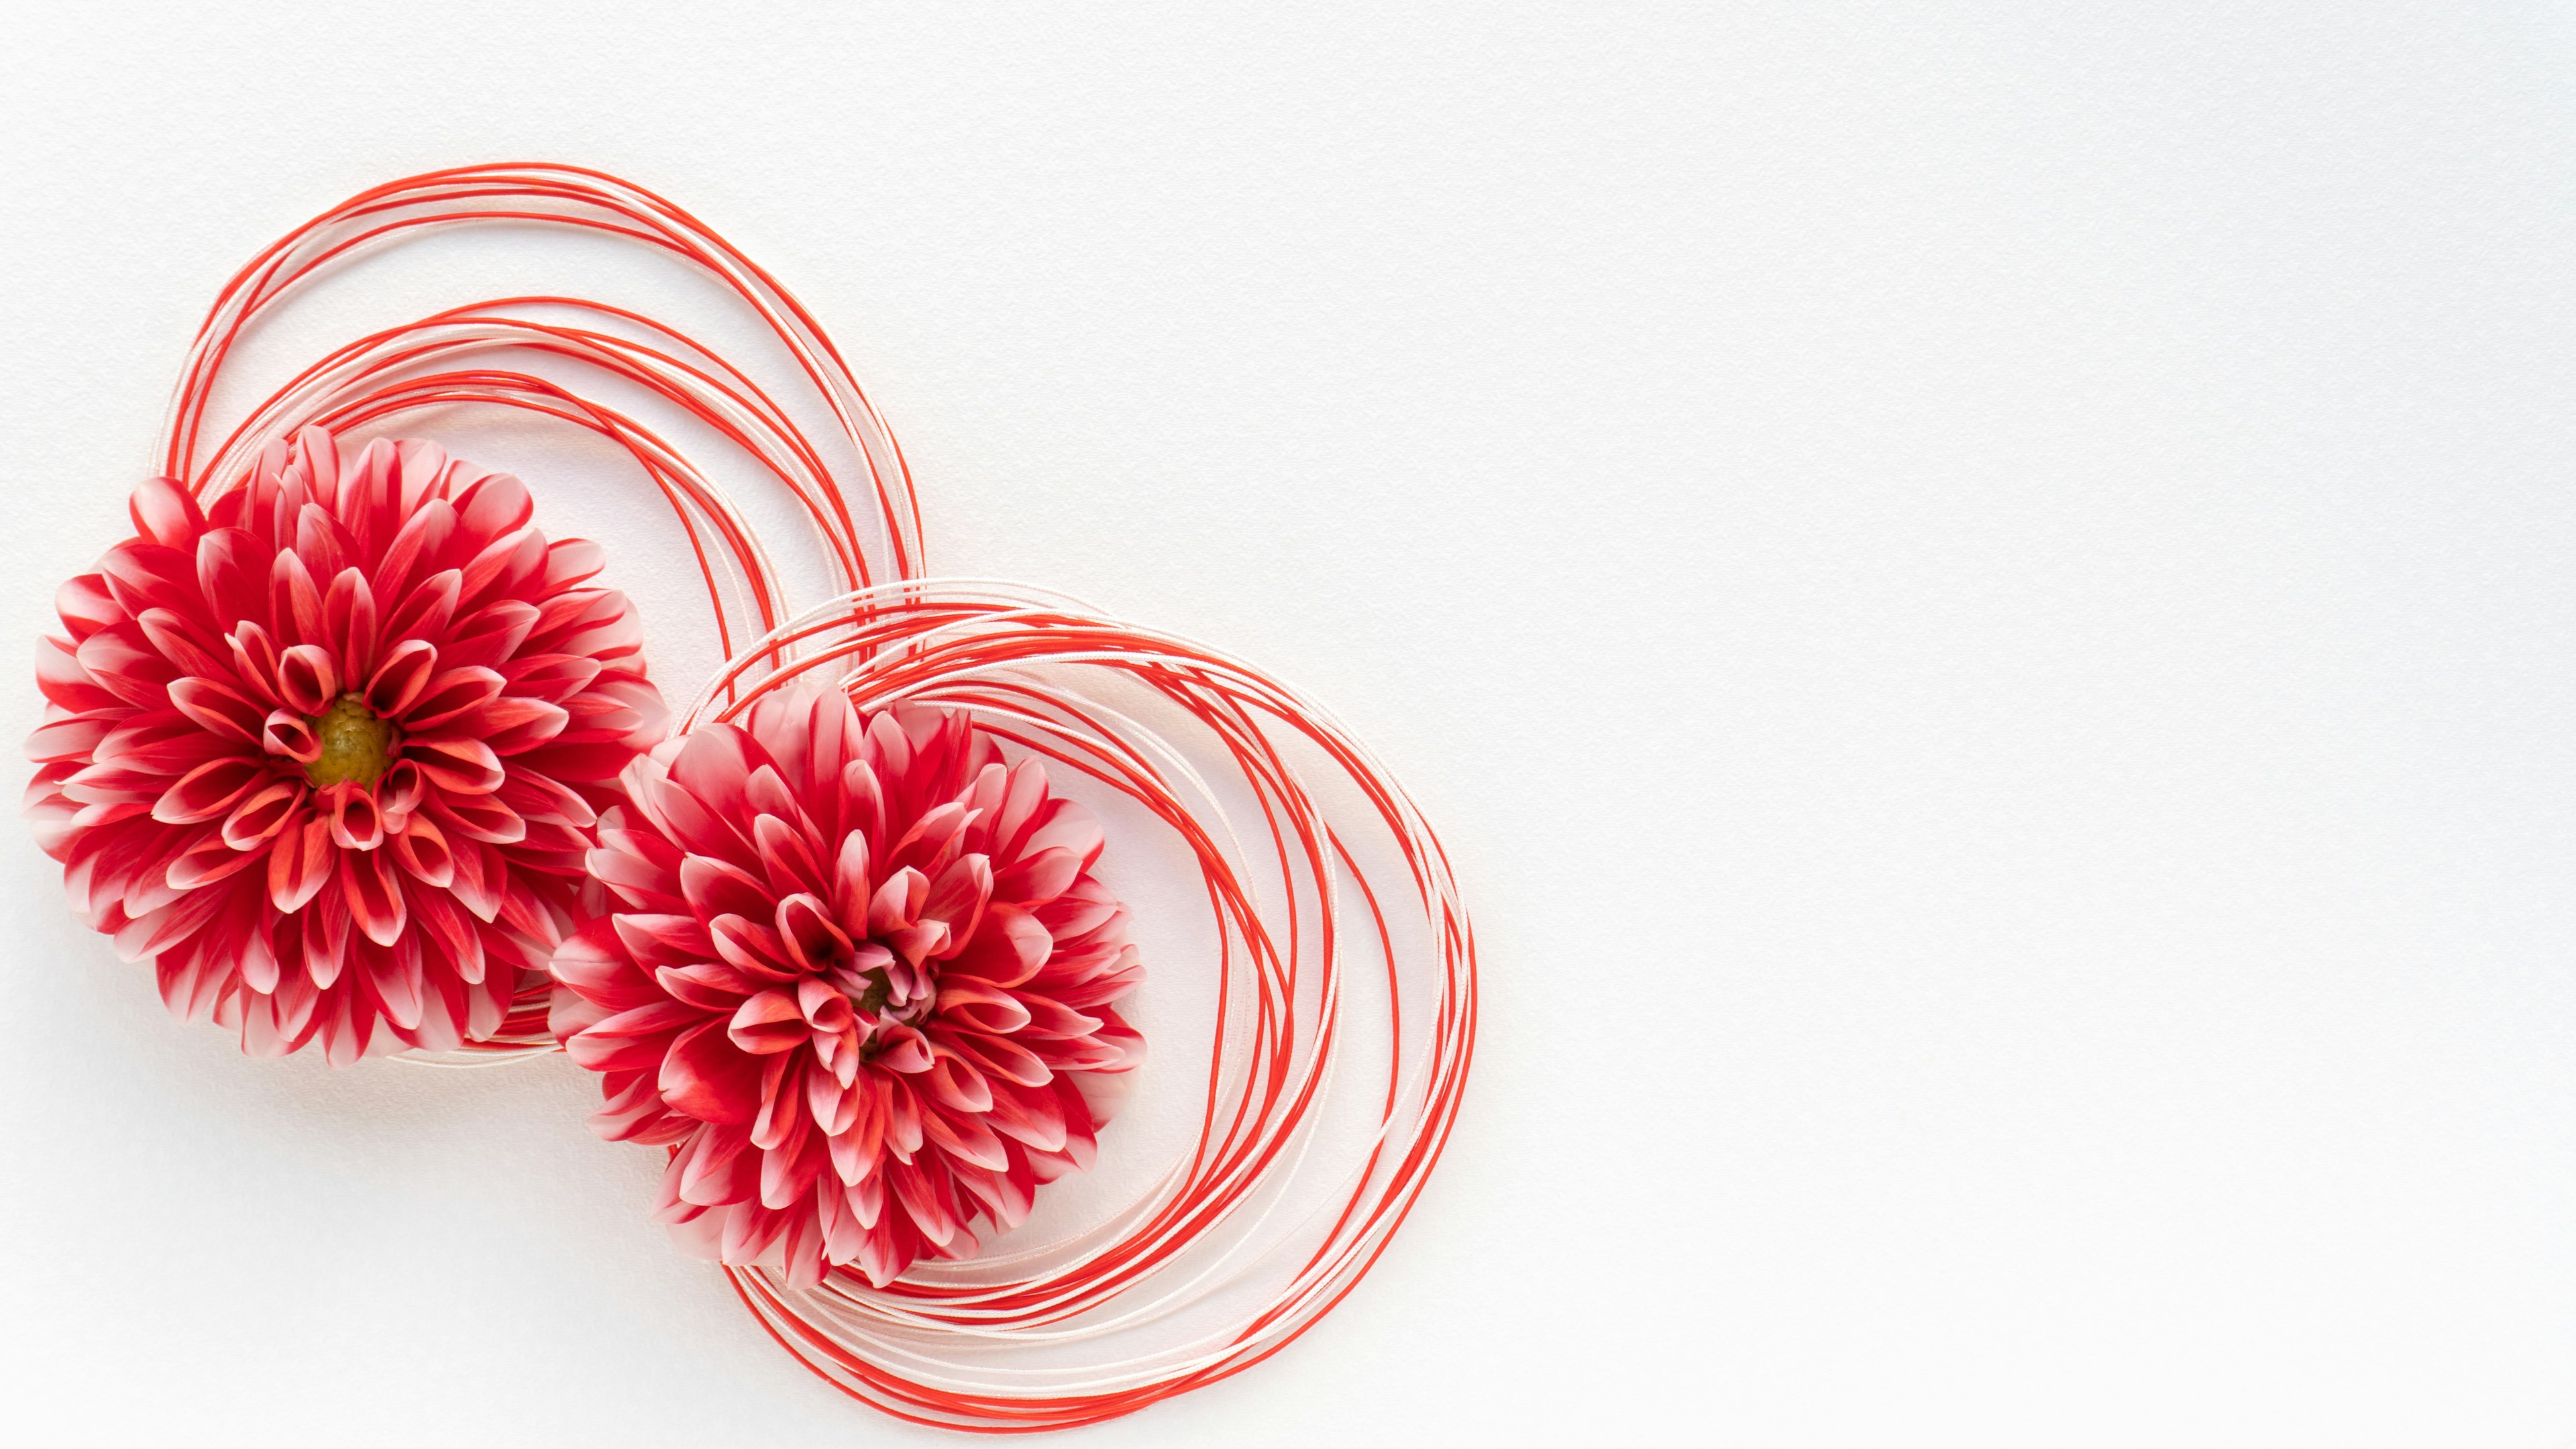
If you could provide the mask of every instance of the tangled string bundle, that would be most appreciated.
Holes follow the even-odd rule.
[[[676,205],[606,174],[555,165],[500,165],[437,172],[366,191],[287,234],[226,286],[191,351],[134,537],[61,595],[67,638],[46,644],[30,811],[79,908],[129,956],[154,959],[173,1009],[233,1025],[248,1049],[463,1064],[566,1050],[602,1080],[601,1133],[666,1155],[657,1215],[721,1269],[770,1335],[815,1374],[893,1416],[948,1428],[1021,1433],[1106,1420],[1241,1371],[1284,1347],[1356,1287],[1417,1200],[1454,1124],[1476,1034],[1474,938],[1438,838],[1387,769],[1319,704],[1235,658],[1027,585],[926,576],[917,499],[900,451],[819,325],[772,278]],[[644,313],[558,294],[476,301],[352,341],[292,376],[219,437],[206,423],[218,380],[244,332],[316,276],[363,252],[433,229],[493,221],[579,229],[653,247],[712,278],[774,338],[788,367],[776,385]],[[674,715],[644,676],[632,609],[592,580],[600,551],[538,533],[526,489],[419,442],[366,436],[457,405],[511,409],[606,437],[630,458],[682,526],[727,663]],[[789,499],[827,566],[821,598],[791,599],[769,548],[713,474],[616,398],[641,391]],[[1202,1073],[1192,1043],[1157,1041],[1147,1091],[1194,1094],[1186,1139],[1162,1162],[1112,1123],[1149,1048],[1121,1010],[1156,992],[1194,993],[1211,1026]],[[1160,920],[1149,950],[1115,884],[1159,863],[1189,880],[1199,920]],[[1049,1185],[1096,1168],[1136,1187],[1050,1214]]]

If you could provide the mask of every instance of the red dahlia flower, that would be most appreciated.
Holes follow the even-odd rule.
[[[544,539],[519,481],[457,463],[428,442],[376,442],[354,455],[319,428],[268,447],[250,481],[204,509],[178,482],[159,478],[138,488],[130,508],[138,532],[56,597],[69,638],[41,641],[37,676],[51,706],[27,748],[40,767],[27,798],[43,848],[64,864],[71,901],[130,960],[154,959],[165,999],[176,1012],[237,1027],[247,1052],[282,1055],[318,1038],[335,1065],[399,1045],[441,1050],[494,1035],[576,916],[587,836],[624,766],[663,732],[666,713],[640,658],[638,625],[624,595],[584,584],[602,564],[595,544]]]
[[[1096,1117],[1081,1087],[1089,1074],[1125,1071],[1140,1061],[1142,1042],[1110,1006],[1142,979],[1124,909],[1090,873],[1103,835],[1084,808],[1053,796],[1038,760],[1005,764],[996,743],[958,711],[901,705],[862,718],[844,694],[764,696],[739,724],[708,725],[631,766],[624,780],[634,817],[604,819],[591,869],[625,908],[584,926],[558,950],[555,1028],[575,1061],[603,1074],[602,1136],[670,1146],[658,1213],[692,1246],[727,1263],[782,1267],[792,1288],[813,1285],[829,1266],[852,1264],[881,1287],[923,1254],[967,1257],[978,1217],[1009,1228],[1026,1216],[1036,1186],[1092,1162]]]

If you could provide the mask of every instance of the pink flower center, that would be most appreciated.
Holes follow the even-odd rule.
[[[306,776],[316,788],[346,782],[371,787],[391,766],[394,749],[394,727],[376,716],[356,694],[343,694],[323,713],[310,721],[320,751],[305,767]]]

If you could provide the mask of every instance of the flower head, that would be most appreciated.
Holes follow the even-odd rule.
[[[996,742],[957,710],[900,705],[862,717],[842,693],[776,693],[756,701],[741,723],[708,725],[636,762],[624,777],[633,815],[603,820],[591,868],[621,905],[578,931],[558,950],[556,1027],[574,1060],[603,1074],[602,1136],[670,1147],[659,1211],[694,1246],[729,1263],[782,1267],[791,1286],[811,1286],[829,1266],[852,1265],[881,1286],[921,1255],[967,1256],[979,1217],[1009,1228],[1028,1213],[1036,1185],[1091,1163],[1095,1123],[1083,1079],[1135,1066],[1143,1043],[1111,1006],[1142,979],[1123,908],[1091,874],[1103,835],[1086,809],[1054,796],[1038,760],[1005,763]]]
[[[441,1050],[495,1035],[578,912],[588,834],[624,766],[663,732],[666,712],[644,673],[637,622],[624,595],[587,584],[602,564],[595,544],[540,534],[520,482],[451,460],[432,443],[377,441],[356,453],[313,427],[266,449],[251,479],[206,507],[172,479],[138,488],[130,506],[137,533],[57,593],[68,636],[40,642],[38,676],[50,708],[27,748],[40,767],[27,798],[42,846],[64,865],[72,903],[131,960],[153,959],[169,1006],[238,1028],[246,1051],[277,1055],[319,1040],[335,1064],[401,1045]]]

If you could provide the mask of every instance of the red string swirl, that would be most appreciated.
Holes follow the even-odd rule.
[[[1197,869],[1217,945],[1213,961],[1156,961],[1150,988],[1211,990],[1216,1024],[1195,1138],[1142,1195],[1061,1241],[1026,1244],[1013,1232],[967,1263],[923,1262],[882,1289],[845,1270],[800,1293],[763,1268],[725,1269],[743,1300],[788,1353],[851,1396],[912,1422],[983,1432],[1031,1432],[1107,1420],[1237,1373],[1279,1351],[1353,1291],[1415,1204],[1454,1126],[1476,1036],[1474,937],[1444,850],[1417,806],[1376,758],[1316,702],[1235,658],[1025,585],[924,578],[918,501],[898,447],[819,324],[767,273],[677,205],[606,173],[544,163],[433,171],[368,190],[313,218],[264,251],[226,285],[193,346],[164,434],[163,469],[202,496],[240,485],[262,443],[308,423],[348,430],[459,402],[518,409],[596,432],[626,450],[686,528],[729,662],[677,727],[735,717],[761,694],[802,678],[836,684],[868,711],[903,698],[967,711],[996,738],[1121,795],[1175,837]],[[368,248],[444,227],[495,221],[571,226],[659,247],[719,280],[764,322],[793,360],[798,397],[829,410],[838,438],[817,438],[743,369],[655,318],[573,296],[517,296],[471,303],[351,341],[294,375],[219,437],[205,423],[216,382],[242,333],[317,273]],[[514,349],[640,385],[718,432],[799,501],[845,594],[799,611],[783,596],[763,541],[701,470],[644,423],[577,386],[487,356]],[[534,1031],[495,1045],[533,1048]]]

